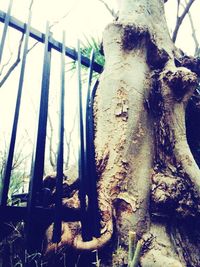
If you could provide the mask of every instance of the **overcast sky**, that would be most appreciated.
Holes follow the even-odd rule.
[[[32,7],[33,12],[32,23],[33,27],[44,31],[46,20],[50,21],[50,23],[54,23],[56,20],[61,22],[55,26],[53,30],[55,35],[59,40],[62,29],[66,30],[67,36],[67,43],[74,45],[78,36],[81,38],[83,34],[101,37],[102,32],[107,23],[112,22],[112,17],[99,0],[34,0],[33,9]],[[191,36],[191,27],[188,19],[185,19],[184,24],[178,36],[177,45],[190,54],[192,54],[194,48]],[[26,0],[13,0],[13,6],[12,15],[22,20],[25,20],[27,16],[27,12],[30,1]],[[175,23],[176,13],[176,0],[168,0],[168,4],[165,4],[166,8],[166,13],[170,31],[172,31]],[[200,4],[200,0],[196,0],[191,9],[192,14],[198,38],[200,39],[200,25],[199,20]],[[9,0],[0,1],[0,9],[6,11],[8,6]],[[117,0],[106,0],[109,6],[117,10]],[[63,19],[60,19],[64,16],[67,16]]]

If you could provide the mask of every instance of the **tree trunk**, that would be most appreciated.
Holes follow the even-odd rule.
[[[198,251],[198,236],[195,232],[195,225],[198,218],[198,199],[200,187],[199,170],[189,149],[186,137],[185,120],[185,110],[187,103],[197,84],[197,76],[186,68],[176,66],[175,62],[180,56],[169,35],[164,14],[164,3],[159,0],[152,0],[134,1],[121,1],[121,6],[118,21],[107,26],[103,39],[106,64],[97,93],[95,107],[97,164],[101,171],[100,179],[103,180],[98,191],[105,192],[104,197],[112,208],[112,212],[116,226],[117,246],[112,258],[112,266],[122,266],[127,263],[128,239],[129,231],[137,232],[137,240],[142,239],[144,243],[140,262],[142,266],[194,266],[200,266],[200,259]]]
[[[186,136],[185,117],[185,111],[188,101],[197,85],[197,75],[181,65],[181,56],[170,38],[164,14],[164,0],[122,0],[118,20],[107,26],[103,36],[103,44],[106,63],[104,71],[101,77],[94,104],[96,161],[99,174],[98,188],[102,233],[101,237],[88,242],[83,242],[80,237],[69,224],[65,223],[62,246],[66,244],[80,250],[89,250],[100,249],[101,261],[101,266],[137,266],[137,262],[130,264],[128,254],[130,240],[129,236],[133,231],[136,235],[134,243],[143,245],[138,259],[142,267],[171,266],[200,266],[199,241],[199,232],[198,228],[199,214],[200,173],[189,148]]]

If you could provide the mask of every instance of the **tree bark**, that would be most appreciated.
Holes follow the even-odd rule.
[[[164,10],[164,1],[158,0],[122,0],[120,6],[120,10],[118,19],[106,27],[103,37],[103,44],[106,63],[104,71],[100,78],[100,83],[96,94],[94,107],[96,163],[99,174],[98,189],[99,208],[101,212],[101,237],[88,242],[83,242],[79,232],[73,228],[80,228],[79,224],[75,226],[64,222],[62,240],[57,249],[66,245],[79,250],[89,250],[100,249],[101,261],[101,266],[128,266],[128,262],[129,238],[130,232],[136,233],[135,244],[141,241],[142,249],[139,255],[140,267],[159,266],[200,266],[199,247],[198,243],[199,233],[198,229],[199,213],[200,175],[199,169],[192,155],[186,138],[185,111],[188,102],[197,85],[197,75],[186,67],[178,66],[176,62],[180,62],[181,55],[171,40],[165,19]],[[47,246],[47,251],[53,251],[53,247]]]

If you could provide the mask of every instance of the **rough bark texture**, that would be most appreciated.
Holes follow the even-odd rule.
[[[96,95],[94,108],[96,161],[99,174],[98,189],[102,231],[101,237],[88,242],[83,242],[80,233],[80,224],[63,223],[63,238],[57,249],[69,246],[79,250],[92,250],[102,248],[108,243],[106,249],[107,255],[102,251],[101,266],[128,266],[128,238],[130,230],[136,232],[136,241],[142,239],[143,245],[140,260],[141,267],[160,266],[200,266],[198,221],[199,215],[200,175],[199,169],[192,155],[186,138],[185,111],[188,101],[197,85],[197,77],[183,61],[178,51],[170,39],[164,14],[164,3],[160,0],[122,0],[118,20],[107,26],[103,38],[103,44],[106,63],[104,71],[100,79],[100,84]],[[54,251],[55,247],[49,244],[46,252]],[[48,234],[49,239],[52,234]]]

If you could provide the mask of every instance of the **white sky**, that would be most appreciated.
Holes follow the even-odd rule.
[[[32,26],[44,32],[47,19],[51,23],[60,20],[60,23],[53,28],[54,36],[58,39],[60,38],[62,29],[66,31],[67,43],[75,45],[77,38],[82,36],[84,34],[88,36],[98,36],[100,39],[103,30],[107,23],[112,22],[112,17],[99,0],[38,0],[34,0],[32,22]],[[183,26],[178,36],[177,45],[182,47],[181,48],[191,54],[193,53],[193,42],[191,36],[191,28],[188,19],[185,19]],[[13,0],[13,4],[12,15],[21,20],[26,20],[29,5],[30,1],[24,0]],[[167,20],[169,24],[170,31],[172,31],[175,23],[176,11],[176,0],[168,0],[167,5],[165,3]],[[198,37],[200,38],[199,11],[200,13],[200,0],[196,0],[191,8],[191,11]],[[6,11],[8,6],[9,0],[0,1],[0,9]],[[116,10],[117,10],[117,0],[107,0],[108,5]],[[67,14],[66,19],[59,19]]]
[[[66,30],[66,45],[76,47],[77,38],[81,38],[84,42],[84,34],[88,37],[93,36],[101,40],[102,31],[108,23],[112,21],[112,17],[106,9],[103,4],[96,0],[34,0],[32,20],[32,27],[44,32],[47,19],[51,24],[56,21],[60,21],[53,29],[54,38],[61,41],[62,31]],[[43,56],[43,46],[40,45],[31,52],[31,56],[27,58],[28,62],[26,70],[22,103],[22,108],[20,120],[19,124],[25,126],[25,131],[29,130],[30,138],[33,140],[34,133],[33,128],[35,121],[34,110],[38,101],[41,81],[42,64]],[[5,131],[6,138],[9,138],[8,129],[11,129],[11,123],[15,104],[15,100],[18,84],[20,68],[17,68],[13,74],[11,79],[7,82],[3,88],[0,88],[0,131]],[[189,54],[193,54],[194,50],[194,43],[191,36],[191,28],[187,18],[186,19],[178,36],[177,44],[181,49]],[[28,12],[28,8],[30,1],[24,0],[13,0],[13,6],[11,15],[23,21],[27,21]],[[176,9],[175,0],[169,0],[166,6],[166,15],[170,31],[172,31],[175,23]],[[197,35],[200,42],[200,26],[199,24],[200,0],[196,0],[191,9],[192,14]],[[59,88],[59,63],[58,55],[53,54],[54,59],[57,63],[52,66],[53,79],[51,79],[51,88]],[[8,56],[9,48],[12,52],[16,46],[20,37],[15,31],[10,31],[7,40],[7,52],[4,54]],[[7,11],[9,0],[0,0],[0,10]],[[68,82],[72,88],[76,87],[76,80],[70,78],[70,74],[67,73]],[[115,0],[106,0],[110,7],[117,9],[117,5]],[[75,105],[75,96],[71,94],[68,106]],[[2,30],[2,23],[0,26],[0,37]],[[52,99],[55,98],[52,92]],[[61,18],[67,14],[63,20]],[[71,118],[75,115],[70,114]],[[20,128],[24,130],[24,126]]]
[[[50,24],[58,20],[67,14],[66,18],[60,21],[59,25],[53,29],[58,39],[59,35],[62,30],[65,30],[67,34],[68,40],[70,42],[75,39],[83,33],[91,34],[92,36],[101,35],[102,30],[108,22],[112,20],[112,18],[109,13],[105,9],[103,5],[97,0],[56,0],[34,0],[32,22],[32,26],[45,32],[45,25],[47,20],[50,21]],[[12,15],[22,20],[27,16],[27,8],[29,5],[29,1],[25,0],[14,0]],[[0,9],[6,11],[9,2],[5,0],[0,2]],[[109,0],[108,2],[113,5],[114,0]]]

